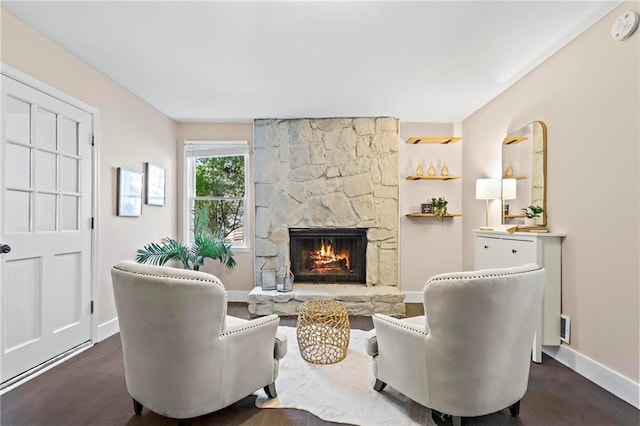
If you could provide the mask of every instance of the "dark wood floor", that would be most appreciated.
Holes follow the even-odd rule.
[[[0,400],[1,415],[0,424],[4,426],[55,426],[175,425],[175,421],[145,410],[141,416],[134,416],[131,398],[125,388],[123,364],[119,334],[103,341],[86,351],[2,396]],[[523,399],[519,418],[512,418],[507,411],[467,420],[466,425],[582,425],[605,426],[613,425],[636,426],[640,424],[640,414],[638,410],[550,358],[545,357],[543,364],[532,364],[529,388]],[[298,425],[311,426],[331,424],[303,411],[287,409],[257,409],[254,404],[255,396],[250,396],[222,410],[194,419],[193,426],[216,425],[277,426],[282,425]],[[250,318],[245,304],[231,303],[229,309],[229,315]],[[372,328],[371,318],[358,317],[350,319],[352,327],[367,330]],[[294,326],[296,318],[283,318],[280,324]],[[420,314],[419,309],[412,308],[408,314]]]

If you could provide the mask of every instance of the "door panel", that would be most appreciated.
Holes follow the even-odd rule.
[[[91,231],[90,227],[92,194],[91,145],[92,118],[90,114],[44,93],[2,75],[2,142],[0,153],[0,243],[11,245],[11,252],[0,256],[2,327],[2,383],[72,348],[91,339],[90,305],[91,295]]]

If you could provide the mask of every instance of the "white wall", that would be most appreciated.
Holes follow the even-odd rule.
[[[149,242],[158,240],[165,236],[176,237],[176,154],[177,124],[155,109],[125,89],[4,10],[1,10],[1,62],[33,77],[99,110],[100,115],[99,142],[99,207],[97,229],[99,241],[98,257],[97,310],[98,324],[106,325],[116,317],[111,285],[110,268],[117,261],[123,259],[134,259],[136,250]],[[137,218],[117,217],[115,213],[116,183],[116,168],[120,166],[142,172],[144,161],[165,167],[167,172],[166,201],[165,207],[143,206],[142,216]]]
[[[562,312],[570,317],[572,326],[570,348],[610,368],[637,383],[639,378],[640,340],[639,296],[640,276],[639,270],[640,246],[640,33],[625,42],[611,40],[610,30],[614,21],[624,10],[640,10],[640,2],[626,2],[463,122],[464,142],[462,169],[465,176],[462,193],[465,217],[462,240],[463,268],[473,268],[473,238],[471,230],[484,222],[483,204],[473,201],[474,179],[483,176],[500,177],[501,140],[509,131],[535,120],[542,120],[548,125],[548,225],[551,230],[567,232],[562,254]],[[492,212],[493,224],[499,223],[499,206],[496,202]]]

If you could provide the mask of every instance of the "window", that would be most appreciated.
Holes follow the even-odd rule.
[[[189,241],[192,237],[193,215],[194,210],[202,208],[207,210],[209,218],[209,227],[214,235],[219,234],[232,244],[233,249],[248,249],[248,186],[249,168],[248,145],[247,141],[237,142],[187,142],[185,144],[185,196],[184,227],[185,241]]]

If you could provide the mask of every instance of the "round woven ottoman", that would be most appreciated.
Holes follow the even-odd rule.
[[[350,327],[348,313],[345,305],[335,300],[311,300],[303,303],[300,309],[297,324],[297,338],[300,354],[306,361],[317,364],[331,364],[336,363],[344,359],[347,353],[350,335]]]

